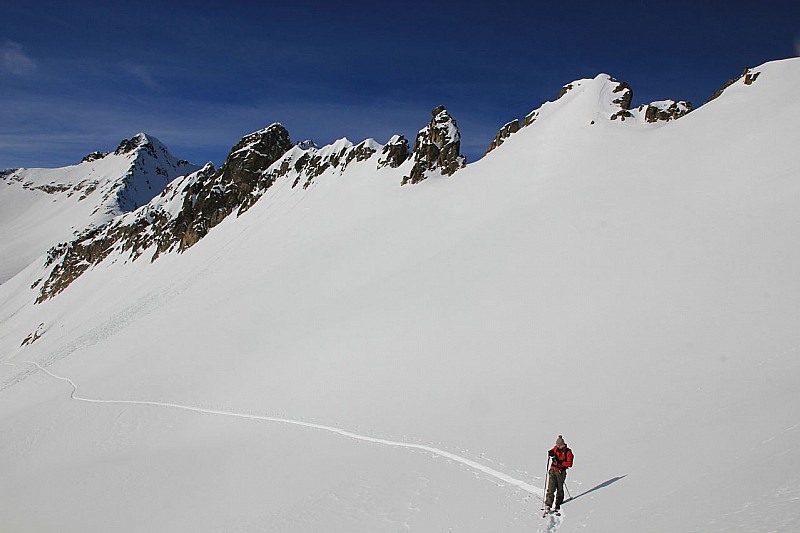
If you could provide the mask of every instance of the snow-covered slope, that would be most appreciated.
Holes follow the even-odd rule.
[[[81,163],[67,167],[47,169],[39,168],[10,170],[0,174],[0,284],[8,280],[55,244],[74,239],[76,235],[92,227],[101,226],[116,216],[146,204],[177,176],[195,171],[197,167],[175,157],[154,137],[140,133],[129,139],[123,140],[115,152],[106,154],[95,152],[86,156]]]
[[[223,219],[183,253],[166,253],[151,263],[117,249],[73,281],[64,291],[35,305],[43,265],[35,263],[0,288],[0,472],[0,519],[12,531],[547,531],[538,511],[547,450],[561,433],[576,453],[560,532],[793,531],[798,529],[800,418],[796,405],[800,388],[800,247],[800,192],[795,153],[798,139],[800,59],[762,64],[756,82],[731,84],[720,97],[675,121],[654,126],[643,120],[611,120],[614,83],[601,76],[572,89],[482,159],[448,177],[433,175],[419,184],[400,186],[414,160],[380,166],[400,140],[372,144],[358,163],[329,165],[309,179],[307,163],[317,154],[347,154],[353,145],[290,150],[257,176],[259,200]]]

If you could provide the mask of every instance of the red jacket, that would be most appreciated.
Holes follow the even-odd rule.
[[[574,454],[566,445],[563,449],[559,449],[557,445],[551,450],[554,452],[554,456],[552,460],[551,468],[558,471],[566,469],[573,466]]]

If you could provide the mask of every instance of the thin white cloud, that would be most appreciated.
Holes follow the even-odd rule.
[[[129,64],[131,63],[123,65],[124,70],[149,89],[157,90],[161,89],[161,85],[155,80],[146,66],[138,64]]]
[[[0,43],[0,71],[14,75],[23,76],[32,73],[37,67],[36,62],[26,54],[21,44],[7,39]]]

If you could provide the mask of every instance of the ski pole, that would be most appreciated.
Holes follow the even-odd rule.
[[[570,492],[566,483],[566,481],[564,481],[564,485],[565,489],[566,490],[570,500],[572,500],[572,496],[571,496]]]
[[[542,497],[543,505],[543,510],[545,505],[546,499],[547,486],[549,481],[550,459],[548,455],[547,461],[547,465],[545,477],[545,482],[543,492],[543,499]]]

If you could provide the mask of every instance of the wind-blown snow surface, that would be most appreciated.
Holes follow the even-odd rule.
[[[376,170],[372,160],[350,166],[342,176],[330,170],[305,190],[280,180],[243,216],[226,219],[186,253],[163,255],[157,262],[109,260],[75,281],[65,292],[39,306],[30,287],[41,267],[34,265],[0,287],[0,520],[9,531],[536,531],[546,529],[539,516],[546,451],[562,433],[576,455],[566,483],[574,499],[566,504],[560,531],[697,532],[732,531],[767,532],[800,529],[796,509],[800,500],[800,178],[795,155],[800,120],[800,59],[766,64],[754,85],[736,82],[719,98],[669,125],[598,120],[597,105],[608,85],[602,77],[589,80],[549,107],[536,122],[507,139],[500,148],[449,178],[429,179],[417,186],[398,187],[405,168]],[[440,450],[505,474],[505,483],[485,471],[425,450]],[[79,389],[74,397],[94,400],[121,400],[134,403],[92,403],[71,398],[70,378]],[[24,348],[19,342],[38,327],[42,337]],[[366,440],[314,427],[337,428]],[[423,447],[391,446],[373,439]]]

